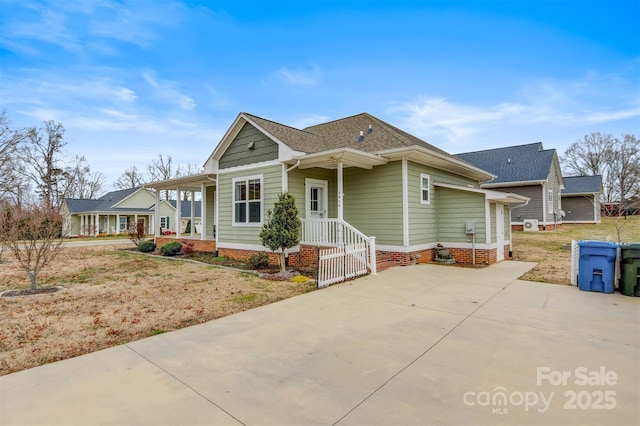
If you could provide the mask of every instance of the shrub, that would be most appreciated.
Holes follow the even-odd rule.
[[[175,242],[170,242],[164,245],[160,248],[160,251],[163,256],[174,256],[178,254],[182,249],[182,245],[180,242],[174,241]]]
[[[247,260],[248,266],[252,269],[263,269],[269,267],[269,259],[267,253],[262,252],[251,255]]]
[[[156,244],[152,241],[143,241],[138,244],[138,250],[141,252],[146,253],[153,252],[156,248]]]
[[[187,255],[191,255],[195,252],[193,243],[189,242],[183,242],[182,249],[183,254]]]

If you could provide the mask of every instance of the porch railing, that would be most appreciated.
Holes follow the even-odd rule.
[[[376,248],[375,237],[368,237],[364,234],[343,220],[335,219],[301,219],[302,224],[300,244],[314,245],[330,247],[345,247],[363,244],[367,247],[368,252],[367,261],[367,266],[374,276],[376,273]]]

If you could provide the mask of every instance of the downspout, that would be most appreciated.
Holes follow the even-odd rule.
[[[300,160],[298,159],[297,159],[295,164],[287,169],[285,169],[285,172],[283,178],[283,192],[288,192],[288,176],[289,172],[297,168],[300,164]]]

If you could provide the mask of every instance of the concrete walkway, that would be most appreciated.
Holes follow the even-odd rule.
[[[0,425],[25,424],[115,424],[333,425],[518,424],[552,425],[557,424],[640,424],[640,298],[584,292],[572,287],[520,281],[516,278],[532,267],[532,263],[504,262],[482,270],[430,265],[391,268],[378,274],[186,329],[153,337],[80,357],[0,377]]]

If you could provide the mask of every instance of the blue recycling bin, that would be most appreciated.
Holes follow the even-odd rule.
[[[614,293],[614,287],[615,263],[618,244],[611,242],[588,240],[578,241],[580,253],[579,259],[578,282],[579,289],[585,291],[609,293]]]

